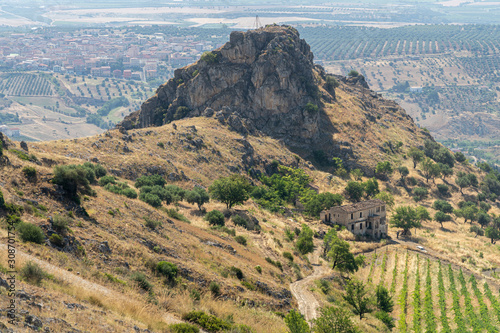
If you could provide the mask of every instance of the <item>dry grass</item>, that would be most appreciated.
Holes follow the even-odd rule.
[[[224,318],[232,315],[236,323],[246,324],[261,332],[281,332],[284,328],[283,321],[272,313],[279,301],[260,292],[243,289],[240,281],[226,274],[228,267],[239,267],[251,284],[261,280],[274,289],[288,288],[288,284],[295,279],[295,273],[287,264],[282,252],[294,252],[294,244],[285,240],[284,227],[292,229],[306,223],[316,230],[329,228],[315,220],[306,219],[298,214],[286,217],[262,210],[251,200],[236,208],[248,211],[260,221],[262,232],[248,231],[228,221],[226,225],[248,239],[248,246],[239,245],[230,235],[210,228],[196,207],[183,202],[175,208],[190,220],[190,224],[170,218],[164,211],[154,209],[138,199],[131,199],[108,192],[98,186],[93,186],[97,194],[82,201],[82,205],[93,219],[86,219],[67,203],[39,193],[41,187],[54,188],[50,182],[52,167],[34,165],[39,173],[39,183],[31,184],[21,175],[22,166],[33,164],[6,153],[16,168],[7,167],[0,170],[0,179],[9,179],[1,184],[6,201],[21,203],[28,198],[34,199],[48,208],[48,212],[30,210],[22,216],[23,220],[39,225],[47,225],[47,218],[52,215],[73,212],[75,219],[71,226],[72,234],[86,250],[86,258],[77,258],[72,254],[65,254],[47,246],[20,244],[20,248],[38,258],[66,271],[79,272],[79,276],[96,286],[97,290],[89,291],[73,282],[57,283],[49,281],[44,284],[52,298],[61,295],[75,299],[98,311],[104,311],[158,331],[163,329],[172,317],[166,317],[165,312],[179,316],[193,309],[200,309]],[[190,180],[175,183],[189,190],[196,185],[208,186],[214,179],[233,173],[226,166],[241,167],[242,150],[241,135],[228,130],[213,119],[195,118],[176,122],[177,130],[170,124],[163,127],[130,131],[134,141],[125,143],[134,153],[124,153],[122,134],[111,130],[110,134],[80,139],[30,144],[30,153],[62,163],[80,163],[96,158],[106,167],[132,186],[134,178],[154,168],[165,173],[185,174]],[[431,190],[431,197],[417,204],[427,206],[433,216],[432,202],[437,198],[434,184],[426,184],[418,168],[414,171],[411,161],[400,156],[383,154],[379,148],[381,140],[403,140],[403,152],[411,145],[422,141],[422,133],[418,130],[411,134],[404,129],[414,126],[397,111],[393,116],[377,109],[382,119],[398,120],[384,128],[377,124],[365,124],[360,97],[339,89],[338,97],[342,104],[330,104],[325,112],[331,116],[339,130],[331,139],[352,143],[359,154],[359,163],[372,167],[376,161],[390,159],[393,164],[408,166],[411,175]],[[500,266],[497,246],[489,245],[484,237],[474,238],[461,222],[444,224],[447,230],[441,230],[436,222],[427,222],[414,240],[433,250],[434,254],[478,273],[485,267]],[[268,137],[247,137],[257,157],[268,163],[274,159],[285,165],[296,165],[294,154],[280,143]],[[168,260],[189,272],[189,279],[183,278],[175,288],[168,287],[145,264]],[[308,168],[304,159],[298,165],[305,169],[321,191],[342,192],[348,180],[335,177],[328,181],[329,173]],[[403,187],[397,186],[398,176],[394,174],[388,182],[379,181],[381,189],[391,191],[395,196],[396,205],[417,205]],[[154,286],[158,306],[147,302],[147,294],[137,289],[130,276],[135,272],[143,272]],[[355,253],[371,252],[385,244],[376,242],[357,242],[349,231],[341,231],[338,235],[349,241]],[[216,280],[229,301],[214,299],[208,294],[206,284]],[[366,333],[381,328],[372,316],[358,323]],[[156,232],[144,227],[144,215],[164,223]],[[312,270],[307,259],[293,255],[305,276]],[[189,136],[203,141],[204,146],[198,150],[186,147]],[[390,284],[394,259],[390,256],[384,281]],[[102,241],[108,241],[112,254],[103,254],[97,248]],[[463,199],[456,188],[452,188],[450,201],[455,203]],[[284,272],[267,262],[266,257],[282,261]],[[193,289],[201,292],[203,298],[195,303],[189,296]],[[224,210],[222,203],[210,202],[204,208]],[[224,248],[207,245],[208,241],[235,248],[236,254]],[[239,305],[245,300],[252,300],[260,306],[253,308]],[[399,273],[404,258],[403,246],[399,246]],[[100,288],[104,288],[117,297],[107,297]],[[114,282],[104,274],[108,274],[126,283]],[[338,296],[342,293],[342,285],[334,285]],[[262,275],[254,269],[258,264],[263,268]],[[457,165],[456,171],[472,169]],[[472,190],[466,190],[467,195],[478,194]],[[359,274],[367,273],[369,266],[362,269]],[[157,146],[158,141],[164,143],[165,149]],[[399,274],[397,294],[400,288],[401,275]],[[397,246],[389,246],[391,254]],[[388,233],[395,239],[395,230]],[[186,126],[196,126],[195,132]],[[261,164],[254,167],[265,170]],[[500,213],[495,207],[491,212]],[[381,276],[376,270],[374,277]]]

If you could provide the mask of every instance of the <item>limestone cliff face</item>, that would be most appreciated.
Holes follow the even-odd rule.
[[[318,79],[325,76],[323,69],[313,64],[313,55],[308,44],[299,37],[299,33],[294,28],[285,26],[267,26],[269,27],[243,32],[238,31],[231,33],[229,42],[220,48],[203,57],[195,64],[176,70],[173,78],[158,88],[156,94],[144,103],[140,110],[130,115],[119,125],[125,129],[158,126],[180,118],[199,116],[208,108],[218,111],[223,110],[221,117],[250,132],[256,129],[274,137],[295,138],[311,141],[318,135],[319,112],[313,108],[306,108],[307,103],[320,105],[317,85]],[[335,98],[332,90],[330,99]]]
[[[402,108],[393,101],[386,100],[370,89],[362,76],[348,77],[326,74],[322,67],[313,64],[313,56],[308,45],[294,28],[285,26],[269,26],[264,28],[242,32],[233,32],[230,36],[230,41],[220,48],[201,57],[195,64],[176,70],[173,78],[158,88],[156,95],[147,100],[138,111],[128,116],[118,127],[124,129],[160,126],[182,118],[203,116],[216,118],[231,129],[243,135],[266,135],[279,140],[295,153],[322,166],[329,166],[333,157],[340,157],[349,168],[360,168],[368,175],[372,174],[374,165],[379,161],[387,160],[388,156],[395,153],[389,147],[402,141],[403,147],[423,145],[424,140],[432,139],[427,132],[420,130]]]

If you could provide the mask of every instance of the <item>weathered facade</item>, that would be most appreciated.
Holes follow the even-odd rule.
[[[378,238],[387,236],[386,209],[386,204],[381,200],[375,199],[356,203],[350,205],[336,206],[321,212],[320,217],[324,223],[332,225],[340,225],[344,226],[355,235],[370,236],[374,238]]]

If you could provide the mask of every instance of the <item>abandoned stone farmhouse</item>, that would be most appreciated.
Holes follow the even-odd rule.
[[[386,209],[386,204],[381,200],[376,199],[340,206],[335,206],[321,212],[320,217],[325,224],[334,225],[339,225],[344,226],[355,235],[370,236],[374,238],[378,238],[387,236]]]

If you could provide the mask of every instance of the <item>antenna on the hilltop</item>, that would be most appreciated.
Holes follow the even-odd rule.
[[[262,27],[262,25],[258,15],[256,15],[256,18],[252,27],[254,29],[258,29]]]

